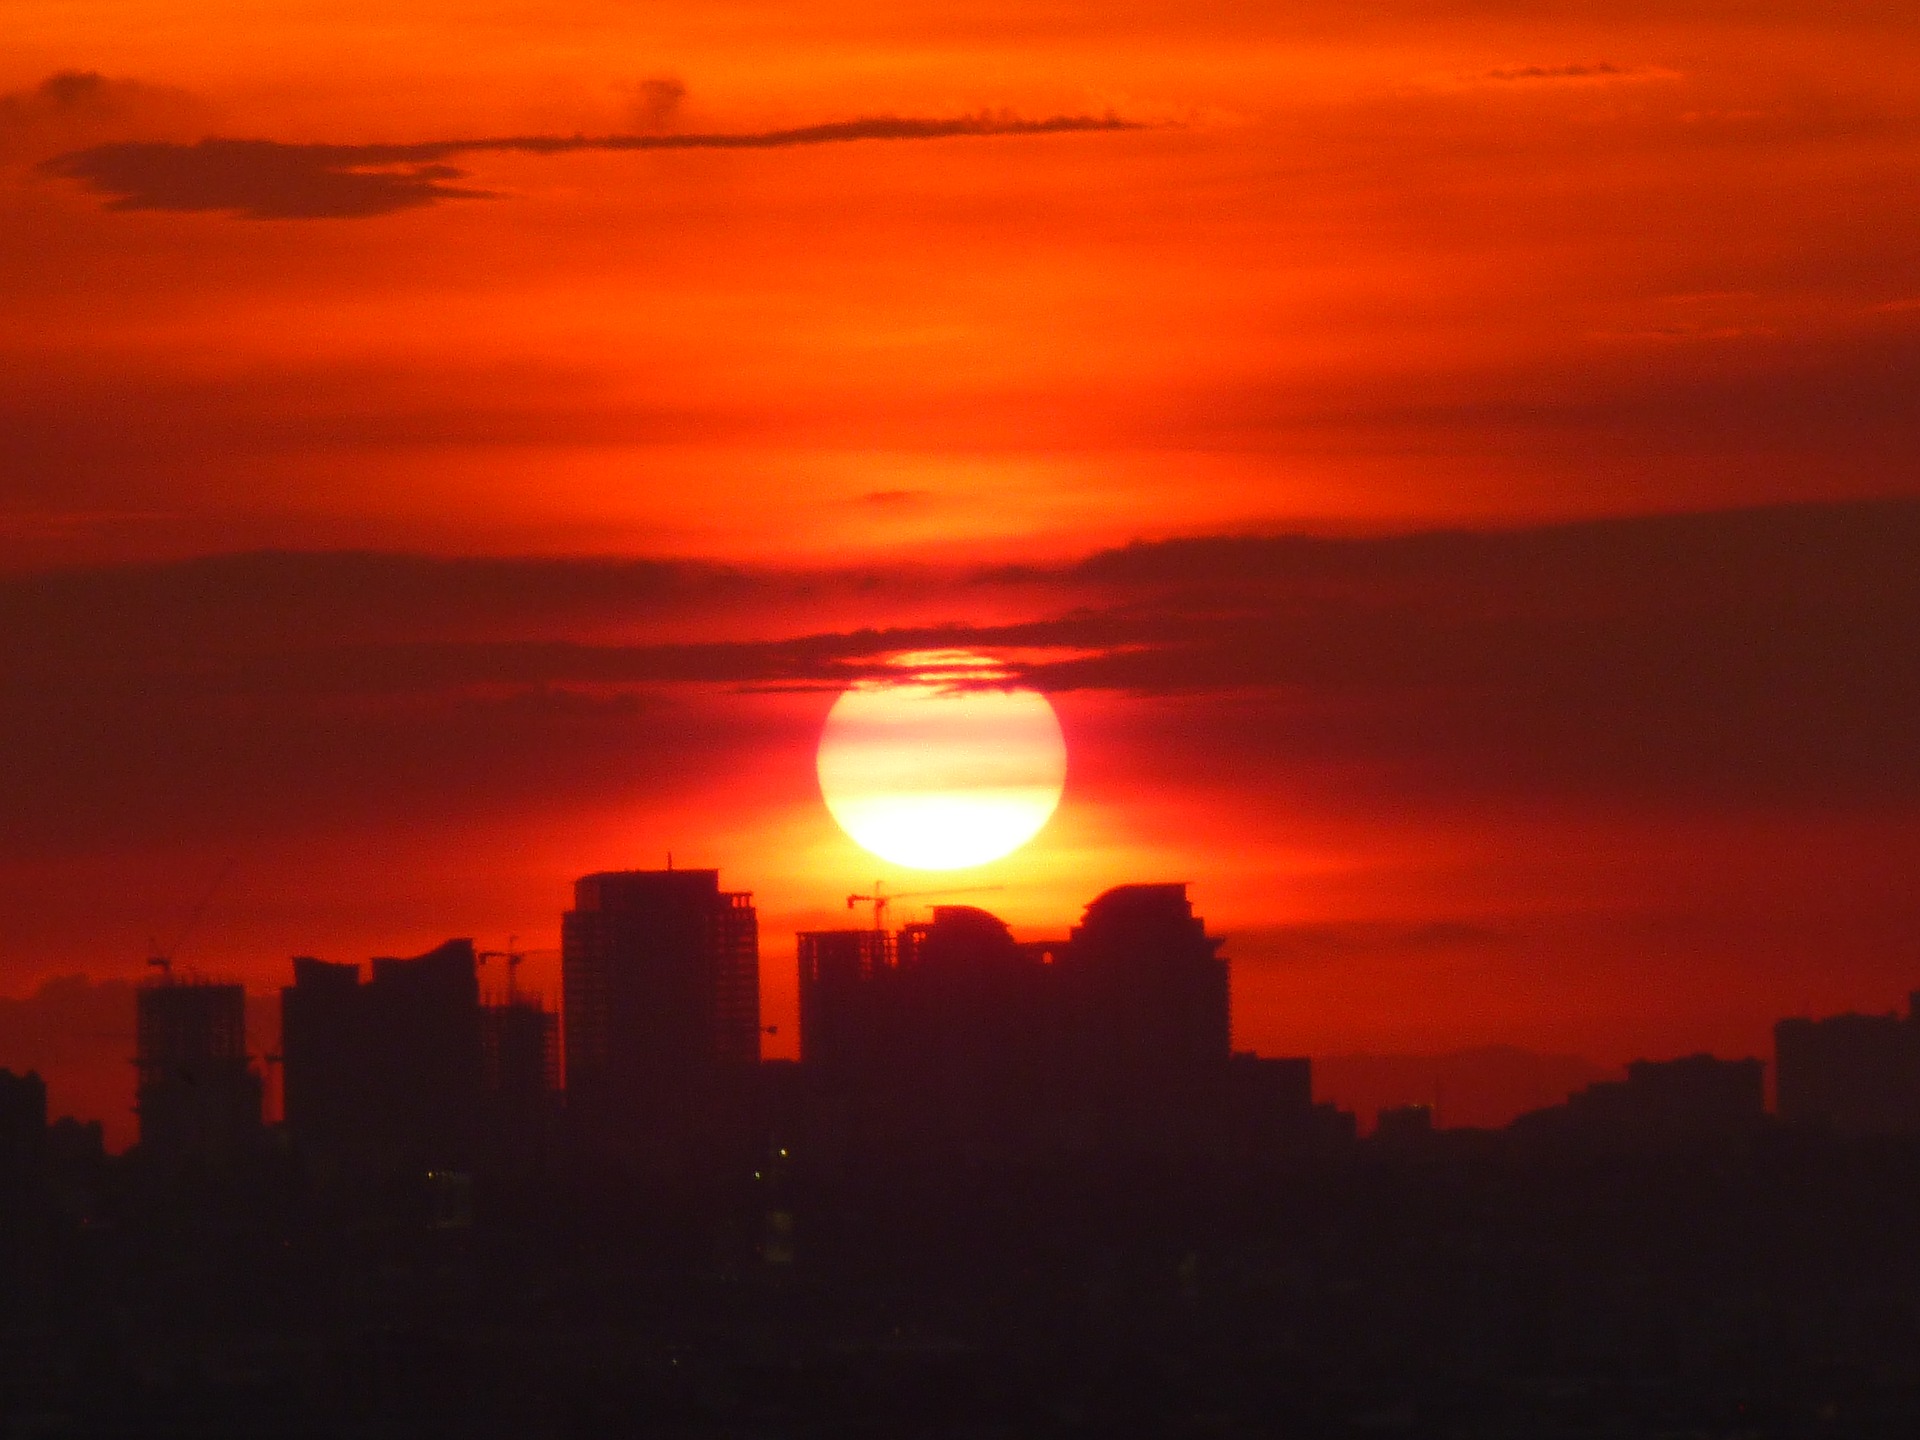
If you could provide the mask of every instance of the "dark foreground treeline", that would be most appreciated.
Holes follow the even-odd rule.
[[[677,1188],[577,1157],[536,1180],[399,1177],[375,1193],[324,1186],[283,1155],[205,1174],[79,1155],[7,1179],[0,1271],[0,1434],[15,1436],[983,1437],[1276,1436],[1920,1436],[1920,1144],[1848,1142],[1775,1130],[1690,1151],[1598,1150],[1469,1132],[1335,1148],[1261,1164],[1089,1160],[1017,1171],[925,1156],[912,1170],[810,1176],[801,1160],[770,1156],[758,1175]]]

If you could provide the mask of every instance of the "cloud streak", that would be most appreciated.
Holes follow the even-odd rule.
[[[1204,749],[1244,776],[1305,767],[1374,780],[1379,797],[1723,806],[1911,807],[1920,793],[1919,579],[1920,506],[1909,502],[1645,518],[1514,531],[1354,538],[1216,536],[1108,550],[1064,566],[982,571],[808,574],[641,561],[439,560],[409,556],[255,555],[170,565],[18,576],[0,582],[0,817],[13,845],[126,831],[143,795],[153,815],[245,813],[267,795],[296,809],[429,790],[484,805],[517,773],[529,794],[562,782],[591,789],[603,757],[629,755],[637,732],[691,736],[760,707],[728,691],[824,691],[877,672],[898,651],[969,647],[996,652],[1041,689],[1207,726]],[[700,724],[647,720],[665,706],[700,713]]]
[[[1560,80],[1602,79],[1622,76],[1632,73],[1608,61],[1590,64],[1529,65],[1493,69],[1486,72],[1485,78],[1497,81]]]
[[[76,146],[108,136],[168,139],[187,134],[204,134],[216,118],[208,104],[187,91],[126,79],[112,78],[93,71],[66,70],[51,74],[30,89],[0,94],[0,162],[72,151]]]
[[[192,144],[144,141],[111,142],[56,156],[39,166],[44,174],[75,181],[105,199],[108,210],[224,213],[251,219],[366,219],[457,199],[490,198],[492,192],[458,183],[468,174],[448,161],[488,153],[555,155],[585,152],[776,150],[865,141],[920,141],[967,137],[1022,137],[1138,129],[1141,125],[1115,115],[1066,115],[1029,119],[999,112],[954,117],[873,116],[813,125],[760,131],[555,136],[533,135],[351,145],[296,144],[260,139],[207,138]]]

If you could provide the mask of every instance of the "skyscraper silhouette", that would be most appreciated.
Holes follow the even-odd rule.
[[[1118,1154],[1275,1153],[1315,1138],[1324,1126],[1312,1099],[1311,1066],[1304,1060],[1230,1056],[1228,967],[1188,900],[1184,883],[1118,886],[1095,899],[1067,941],[1019,942],[999,918],[971,906],[936,906],[930,922],[908,924],[892,935],[875,929],[808,932],[799,937],[803,1072],[829,1147],[884,1163],[886,1156],[939,1154],[985,1160],[1031,1158],[1091,1148]]]
[[[1027,1143],[1062,1090],[1060,1073],[1069,1058],[1046,947],[1017,942],[1003,920],[971,906],[936,906],[931,921],[908,924],[893,935],[876,929],[809,932],[799,936],[803,1064],[821,1096],[853,1134],[893,1147],[961,1144],[1003,1151]]]
[[[1163,1096],[1215,1083],[1227,1065],[1231,1048],[1228,966],[1217,953],[1223,941],[1206,934],[1204,921],[1194,914],[1183,883],[1127,884],[1106,891],[1087,906],[1082,922],[1072,930],[1062,958],[1071,1005],[1080,1025],[1081,1068],[1106,1095],[1142,1093]]]
[[[757,917],[750,894],[721,891],[718,870],[597,872],[576,881],[574,907],[562,917],[564,1044],[569,1109],[596,1133],[673,1165],[686,1163],[688,1146],[698,1146],[701,1124],[718,1124],[733,1099],[753,1084],[760,1056]]]
[[[302,957],[294,960],[295,984],[281,992],[286,1123],[304,1154],[324,1167],[384,1171],[470,1164],[482,1125],[485,1056],[473,941],[459,938],[413,958],[381,957],[372,961],[371,983],[361,984],[359,967]]]
[[[304,1159],[323,1175],[456,1169],[521,1160],[539,1147],[556,1085],[555,1018],[528,995],[499,1006],[483,1006],[473,941],[458,939],[412,958],[376,957],[370,983],[361,983],[360,967],[301,956],[294,961],[294,983],[280,992],[280,1043],[286,1064],[286,1124]]]

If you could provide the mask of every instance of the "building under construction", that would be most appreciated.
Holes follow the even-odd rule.
[[[137,1000],[137,1109],[141,1148],[149,1154],[174,1158],[219,1159],[238,1155],[256,1144],[262,1131],[262,1080],[247,1051],[245,993],[242,985],[164,973],[140,987]]]
[[[1121,885],[1096,898],[1066,940],[1022,942],[991,912],[968,905],[935,905],[931,920],[885,929],[880,905],[898,897],[854,896],[876,904],[874,928],[805,932],[798,937],[802,1070],[837,1147],[894,1155],[929,1146],[961,1154],[1040,1154],[1070,1143],[1168,1148],[1241,1143],[1245,1137],[1303,1130],[1314,1114],[1308,1064],[1231,1056],[1227,965],[1180,884]]]

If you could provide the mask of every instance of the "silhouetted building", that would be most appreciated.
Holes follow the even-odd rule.
[[[1703,1053],[1667,1061],[1638,1060],[1629,1064],[1627,1080],[1593,1084],[1572,1095],[1566,1104],[1520,1116],[1511,1127],[1521,1134],[1555,1135],[1578,1142],[1608,1145],[1690,1145],[1749,1134],[1764,1121],[1764,1062],[1754,1058],[1727,1060]]]
[[[1435,1131],[1433,1108],[1425,1104],[1406,1104],[1383,1107],[1377,1112],[1373,1140],[1382,1145],[1400,1147],[1412,1147],[1424,1144],[1433,1137]]]
[[[1306,1057],[1262,1057],[1247,1051],[1231,1055],[1229,1070],[1238,1091],[1256,1098],[1260,1108],[1273,1114],[1302,1114],[1313,1108],[1312,1061]]]
[[[1232,1054],[1227,1065],[1222,1104],[1229,1142],[1238,1163],[1252,1165],[1282,1157],[1298,1157],[1306,1151],[1351,1143],[1355,1135],[1355,1116],[1329,1103],[1314,1102],[1312,1064],[1307,1057],[1264,1057],[1244,1052]]]
[[[1775,1025],[1777,1113],[1784,1122],[1825,1126],[1847,1136],[1920,1134],[1920,993],[1910,996],[1908,1016],[1847,1014],[1818,1020],[1803,1018],[1783,1019]]]
[[[873,929],[806,932],[799,937],[803,1069],[842,1143],[875,1151],[923,1151],[931,1144],[982,1157],[1105,1150],[1264,1155],[1295,1151],[1312,1137],[1350,1133],[1313,1100],[1308,1061],[1230,1055],[1226,964],[1188,902],[1184,885],[1121,886],[1096,899],[1068,941],[1019,942],[1001,919],[973,906],[936,906],[929,922],[909,924],[893,936]]]
[[[362,1123],[362,1117],[378,1100],[358,965],[302,956],[293,958],[294,983],[281,991],[282,1106],[285,1124],[297,1143],[315,1155],[347,1143]]]
[[[1642,1115],[1655,1122],[1679,1130],[1737,1130],[1757,1124],[1764,1114],[1764,1062],[1755,1058],[1728,1060],[1702,1053],[1667,1061],[1636,1060],[1628,1065],[1627,1092]]]
[[[519,996],[499,1004],[482,1006],[483,1084],[487,1094],[509,1103],[545,1103],[560,1090],[558,1017],[531,997]]]
[[[917,1128],[926,1139],[1002,1147],[1016,1144],[1056,1101],[1066,1056],[1058,998],[1045,947],[1019,943],[1001,919],[975,906],[936,906],[930,921],[907,924],[896,935],[856,930],[810,933],[802,938],[802,1059],[825,1085],[856,1101],[868,1123],[886,1123],[897,1132]]]
[[[749,894],[721,891],[717,870],[599,872],[576,881],[574,907],[563,916],[564,1049],[568,1108],[602,1136],[621,1140],[679,1166],[703,1125],[717,1124],[739,1094],[751,1085],[759,1063],[760,1039],[757,917]]]
[[[168,975],[142,986],[137,993],[137,1108],[141,1149],[151,1154],[174,1158],[228,1158],[255,1145],[262,1130],[262,1082],[246,1051],[244,990],[241,985]]]
[[[413,958],[380,957],[372,961],[370,982],[362,985],[358,966],[302,957],[294,960],[295,983],[281,992],[286,1125],[305,1154],[323,1165],[382,1168],[469,1164],[483,1123],[486,1057],[474,945],[461,938]]]
[[[18,1074],[0,1068],[0,1182],[28,1174],[40,1164],[46,1150],[48,1134],[46,1087],[40,1075],[34,1071]]]
[[[801,1058],[811,1073],[837,1082],[875,1073],[886,1061],[893,1026],[887,1011],[888,978],[894,971],[897,950],[893,934],[880,928],[801,932],[797,937]]]
[[[1114,887],[1094,900],[1072,932],[1062,957],[1075,1027],[1079,1030],[1077,1065],[1105,1091],[1163,1096],[1218,1083],[1231,1049],[1228,966],[1217,953],[1223,941],[1206,934],[1203,920],[1194,915],[1184,884],[1140,884]]]

